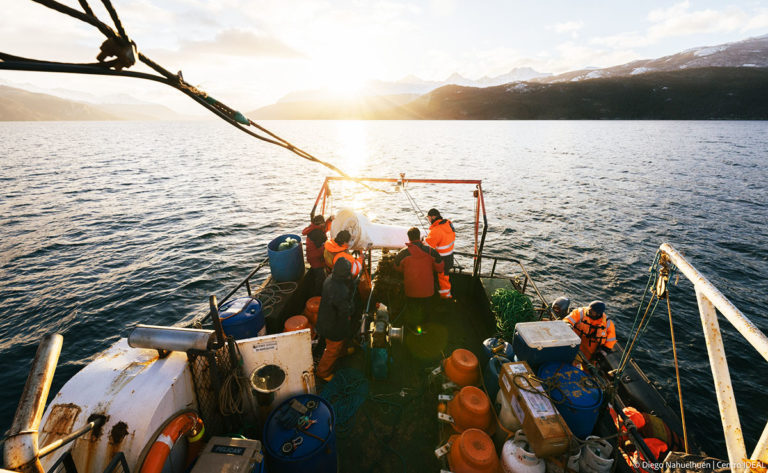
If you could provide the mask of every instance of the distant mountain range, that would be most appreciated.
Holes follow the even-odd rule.
[[[699,119],[745,119],[768,120],[768,68],[707,67],[677,71],[651,72],[629,76],[591,79],[571,82],[539,83],[522,82],[481,89],[453,86],[442,87],[398,109],[400,116],[390,110],[387,118],[458,119],[493,120],[498,119]]]
[[[395,82],[390,82],[375,80],[367,82],[357,95],[361,97],[394,96],[401,97],[393,100],[399,101],[408,96],[414,99],[419,96],[446,85],[457,85],[471,87],[486,87],[506,84],[517,81],[525,81],[535,79],[542,79],[552,76],[552,74],[538,72],[530,67],[516,68],[505,74],[493,77],[485,77],[475,80],[468,79],[455,72],[443,81],[431,81],[423,80],[413,75],[407,76]],[[306,102],[316,100],[324,102],[334,95],[332,91],[318,89],[290,93],[280,99],[277,103]]]
[[[355,99],[339,99],[323,89],[290,93],[274,104],[246,113],[251,119],[594,119],[768,119],[768,35],[732,43],[692,49],[657,59],[641,60],[602,69],[585,69],[556,75],[541,73],[529,68],[518,68],[500,76],[471,80],[454,73],[443,81],[426,81],[412,75],[395,82],[370,81]],[[102,105],[94,102],[94,97],[65,90],[51,91],[71,99],[0,85],[0,120],[176,120],[185,118],[165,107],[138,101],[126,96],[110,98],[121,104]]]
[[[368,96],[340,107],[337,102],[324,101],[319,92],[287,96],[276,104],[249,112],[248,116],[255,119],[285,118],[304,119],[627,119],[768,119],[768,35],[717,46],[692,49],[658,59],[634,61],[627,64],[601,69],[585,69],[557,75],[541,74],[531,69],[513,71],[508,75],[480,80],[489,85],[521,74],[529,74],[527,78],[514,79],[497,85],[480,87],[457,75],[451,76],[439,87],[403,103],[407,86],[416,87],[423,83],[411,76],[395,83],[379,84],[379,90],[395,90],[401,93],[392,101],[387,95]]]
[[[161,105],[146,103],[139,103],[128,97],[120,97],[126,101],[133,101],[133,103],[98,104],[66,99],[52,95],[28,91],[22,89],[0,85],[0,121],[47,121],[92,120],[100,121],[115,120],[180,120],[185,118],[172,110]]]
[[[672,55],[656,59],[640,60],[617,66],[600,69],[588,69],[573,71],[553,76],[532,79],[535,82],[548,83],[603,78],[623,77],[653,72],[661,72],[682,71],[688,69],[716,67],[749,68],[768,68],[768,34],[742,41],[707,47],[702,47],[691,49]]]

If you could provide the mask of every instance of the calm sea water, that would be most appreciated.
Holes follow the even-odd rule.
[[[250,138],[223,123],[88,123],[0,123],[0,358],[3,362],[0,396],[0,430],[9,426],[38,342],[44,332],[62,332],[65,340],[53,392],[93,357],[139,323],[171,324],[205,311],[209,294],[223,295],[266,255],[266,243],[279,234],[299,231],[305,224],[327,169]],[[768,170],[768,122],[353,122],[265,122],[276,132],[354,175],[397,177],[482,179],[489,224],[486,252],[522,259],[550,301],[563,293],[579,304],[602,298],[618,328],[620,341],[626,342],[656,249],[663,241],[675,245],[759,326],[768,333]],[[688,422],[710,454],[726,457],[701,327],[691,285],[684,280],[671,290]],[[726,349],[750,453],[768,415],[763,390],[768,373],[758,354],[721,317]],[[677,401],[666,311],[658,311],[635,356],[674,407]],[[411,193],[422,210],[437,207],[457,224],[460,249],[471,250],[473,189],[467,186],[411,187]],[[369,192],[357,186],[344,186],[334,192],[334,207],[361,207],[382,223],[417,224],[417,220],[404,195]]]

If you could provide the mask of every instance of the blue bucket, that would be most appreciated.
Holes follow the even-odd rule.
[[[261,302],[257,299],[249,297],[242,297],[227,302],[220,307],[219,314],[225,334],[233,337],[237,340],[256,337],[266,334],[265,320],[263,315]]]
[[[487,393],[492,402],[495,400],[500,388],[499,379],[503,364],[511,362],[505,356],[495,355],[489,359],[483,371],[483,379]]]
[[[264,427],[263,438],[266,461],[266,470],[272,472],[297,473],[305,473],[309,471],[321,473],[337,473],[337,461],[335,427],[335,416],[331,404],[321,397],[310,394],[302,394],[287,399],[270,413]],[[297,400],[308,411],[303,415],[290,404]],[[305,428],[307,421],[304,416],[308,417],[309,427]]]
[[[288,234],[277,237],[268,244],[268,255],[271,273],[273,278],[277,282],[298,281],[302,276],[304,272],[304,265],[302,249],[302,241],[300,236],[292,234]],[[291,248],[283,250],[279,250],[279,245],[289,238],[292,238],[298,241],[297,245]]]
[[[579,368],[568,363],[550,362],[542,365],[537,373],[540,378],[547,380],[550,387],[549,396],[554,400],[554,404],[573,433],[578,438],[583,439],[592,433],[598,417],[603,398],[603,393],[592,378]]]

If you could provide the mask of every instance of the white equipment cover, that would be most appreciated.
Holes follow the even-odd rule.
[[[371,222],[365,215],[348,208],[340,210],[334,217],[330,232],[332,239],[342,230],[347,230],[351,233],[350,250],[364,250],[370,245],[374,248],[399,249],[404,248],[408,241],[407,232],[408,228],[400,226],[377,224]]]

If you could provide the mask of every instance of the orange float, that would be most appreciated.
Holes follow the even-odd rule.
[[[315,327],[317,320],[317,316],[321,300],[321,296],[316,296],[308,299],[305,306],[303,314],[307,317],[311,325]]]
[[[284,332],[290,332],[305,329],[311,328],[308,320],[306,316],[302,315],[296,315],[287,319],[284,324]]]
[[[202,438],[204,434],[203,422],[197,414],[193,412],[185,412],[172,419],[163,429],[151,447],[141,467],[140,473],[161,473],[170,453],[171,449],[175,444],[177,440],[183,436],[188,436],[190,445],[199,442]]]
[[[480,376],[479,363],[477,358],[471,351],[464,349],[456,349],[444,362],[444,371],[449,380],[455,383],[461,387],[472,385],[477,386],[480,380]]]
[[[477,387],[471,386],[464,386],[447,405],[447,413],[452,417],[454,421],[452,425],[455,431],[459,433],[471,428],[480,429],[491,435],[495,429],[495,424],[493,415],[491,411],[491,403],[486,393]]]
[[[458,435],[451,436],[450,441],[452,445],[448,457],[448,462],[450,470],[454,473],[497,473],[499,470],[499,460],[495,450],[493,442],[489,436],[484,431],[477,429],[471,428]]]

